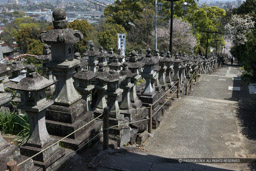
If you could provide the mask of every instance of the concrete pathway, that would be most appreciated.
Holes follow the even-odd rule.
[[[251,124],[249,129],[256,131],[255,122],[255,105],[253,108],[253,98],[255,99],[255,96],[249,95],[248,88],[245,84],[243,84],[240,78],[241,73],[238,67],[233,67],[227,66],[222,68],[210,75],[202,75],[201,80],[194,89],[190,96],[183,97],[183,98],[174,104],[165,115],[159,129],[155,130],[154,136],[145,143],[144,148],[149,154],[169,158],[256,158],[256,147],[255,134],[251,137],[248,136],[248,132],[242,131]],[[252,169],[246,165],[248,164],[224,164],[215,166],[239,170]],[[251,123],[242,123],[245,121],[241,119],[241,115],[244,116],[248,115],[247,119],[252,118]],[[246,102],[247,106],[242,105]],[[252,105],[250,106],[250,101]]]

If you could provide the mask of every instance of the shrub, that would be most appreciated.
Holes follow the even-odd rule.
[[[17,141],[21,143],[18,144],[20,144],[24,142],[28,139],[30,132],[30,127],[28,119],[28,117],[26,114],[22,116],[18,115],[17,113],[4,111],[0,111],[0,130],[6,134],[10,134],[17,135]]]

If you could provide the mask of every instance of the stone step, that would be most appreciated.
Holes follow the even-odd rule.
[[[60,145],[65,148],[67,148],[73,150],[77,150],[81,148],[85,148],[89,147],[96,142],[99,141],[101,135],[99,133],[102,127],[102,121],[100,120],[94,120],[88,127],[84,127],[87,129],[82,129],[82,131],[79,136],[74,139],[68,138],[65,139],[61,141]],[[63,138],[59,136],[54,136],[55,138],[59,139]],[[98,134],[100,135],[96,136]],[[91,140],[92,139],[94,140]]]
[[[50,135],[60,136],[64,136],[63,137],[73,132],[79,128],[87,123],[89,123],[93,118],[92,113],[89,114],[91,115],[87,115],[85,114],[80,118],[73,123],[72,124],[68,123],[61,122],[49,120],[46,120],[46,123],[47,129]],[[78,131],[69,137],[72,138],[74,138],[72,139],[79,137],[83,130],[86,129],[92,125],[92,123],[88,124],[90,125],[84,126],[86,127]]]

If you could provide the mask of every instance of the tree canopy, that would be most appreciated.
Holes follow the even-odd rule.
[[[111,48],[117,48],[117,39],[118,41],[117,34],[120,33],[126,33],[126,30],[120,25],[116,24],[106,23],[103,28],[103,31],[98,33],[99,41],[99,42],[104,49],[109,50]]]
[[[73,22],[69,23],[68,22],[68,27],[73,29],[81,31],[81,33],[82,33],[84,37],[79,43],[75,44],[75,51],[78,52],[82,53],[86,52],[86,51],[88,48],[88,41],[90,38],[90,33],[93,32],[94,27],[90,25],[87,20],[74,20]]]

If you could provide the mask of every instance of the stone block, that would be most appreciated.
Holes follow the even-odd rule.
[[[144,133],[139,134],[139,136],[137,136],[136,140],[137,144],[141,145],[148,139],[149,135],[150,134],[146,131],[142,132]]]
[[[46,119],[49,120],[61,122],[68,123],[72,123],[76,121],[80,116],[84,114],[84,111],[86,111],[86,101],[82,99],[69,106],[56,105],[56,104],[53,105],[48,108],[46,114]]]

